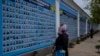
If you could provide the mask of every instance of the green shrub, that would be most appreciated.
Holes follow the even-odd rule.
[[[97,41],[100,42],[100,40]]]
[[[76,44],[80,44],[80,40],[76,40]]]
[[[96,45],[95,48],[98,49],[98,53],[100,53],[100,45]]]
[[[70,44],[69,42],[69,48],[74,48],[74,44],[75,45],[72,41]]]

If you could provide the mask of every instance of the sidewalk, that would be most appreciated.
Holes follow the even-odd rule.
[[[100,56],[100,54],[96,53],[97,50],[95,49],[95,45],[100,44],[100,42],[97,41],[100,40],[100,32],[96,34],[95,34],[93,39],[90,38],[86,40],[85,41],[80,43],[80,44],[75,45],[74,48],[70,49],[69,52],[69,56]]]
[[[100,32],[96,34],[95,34],[93,39],[90,38],[84,41],[79,44],[77,44],[73,47],[75,48],[70,48],[69,51],[69,56],[100,56],[100,54],[96,53],[97,50],[95,49],[95,45],[100,44],[100,42],[97,41],[100,40]],[[46,56],[50,56],[52,55],[48,55]]]

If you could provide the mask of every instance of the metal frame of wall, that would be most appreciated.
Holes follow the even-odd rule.
[[[2,1],[0,0],[0,56],[4,56],[1,54],[3,53],[2,50],[3,50],[2,43],[3,43],[2,40]]]
[[[82,14],[80,17],[80,35],[85,35],[86,27],[86,19]]]
[[[60,18],[60,22],[61,24],[64,23],[67,25],[67,28],[69,36],[70,41],[76,38],[77,36],[77,11],[72,8],[67,4],[63,1],[60,1],[60,12],[61,10]]]
[[[90,32],[90,28],[91,28],[89,21],[87,24],[88,24],[88,30],[87,28],[88,34]]]

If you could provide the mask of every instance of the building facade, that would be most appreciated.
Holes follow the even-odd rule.
[[[78,6],[72,1],[68,0],[35,0],[0,0],[0,26],[0,48],[1,48],[0,52],[0,56],[31,56],[37,54],[37,56],[44,56],[49,53],[51,52],[51,48],[54,43],[57,36],[58,30],[59,25],[63,23],[65,23],[68,27],[69,37],[70,41],[74,40],[78,37],[80,37],[80,35],[84,35],[88,33],[90,29],[90,23],[88,23],[89,15],[88,15]]]

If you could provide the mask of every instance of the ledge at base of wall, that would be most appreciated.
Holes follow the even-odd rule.
[[[50,47],[43,48],[35,51],[33,51],[26,53],[19,55],[22,56],[44,56],[51,53],[52,46],[48,46]]]

